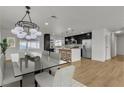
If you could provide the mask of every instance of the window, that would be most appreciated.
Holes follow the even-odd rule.
[[[26,47],[29,49],[39,49],[40,47],[40,41],[29,41],[21,40],[20,43],[20,49],[26,49]]]
[[[20,41],[20,49],[26,49],[26,43],[28,42],[24,41]]]
[[[54,44],[55,42],[55,46],[62,46],[62,40],[55,40]]]

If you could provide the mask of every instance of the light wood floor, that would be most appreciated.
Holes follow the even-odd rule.
[[[124,56],[117,56],[110,60],[105,62],[92,61],[88,59],[82,59],[81,61],[72,63],[72,64],[76,66],[76,70],[74,75],[74,79],[75,79],[80,82],[86,85],[86,86],[93,87],[118,87],[123,86],[124,88]]]
[[[111,58],[113,59],[105,62],[93,61],[92,61],[88,59],[82,59],[81,61],[72,63],[72,65],[75,65],[76,69],[75,73],[73,78],[78,81],[84,84],[89,87],[124,87],[124,56],[118,56],[113,58]],[[67,65],[69,65],[68,63]],[[64,66],[65,68],[65,65]]]

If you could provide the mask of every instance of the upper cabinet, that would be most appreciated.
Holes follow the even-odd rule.
[[[67,44],[65,45],[74,43],[78,44],[82,44],[82,40],[85,39],[92,39],[92,32],[87,32],[89,33],[86,33],[78,35],[71,36],[65,37],[65,44]],[[73,42],[73,40],[74,40],[74,41]]]

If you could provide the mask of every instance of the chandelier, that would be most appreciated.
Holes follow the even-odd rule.
[[[42,35],[42,33],[38,30],[40,29],[38,25],[32,22],[30,15],[30,9],[32,9],[28,6],[24,7],[27,9],[26,12],[26,13],[22,19],[20,20],[22,21],[18,21],[15,25],[15,28],[11,30],[12,34],[14,34],[18,37],[17,38],[29,40],[34,40],[38,38],[38,37]],[[24,21],[24,20],[27,15],[29,19],[29,21]]]

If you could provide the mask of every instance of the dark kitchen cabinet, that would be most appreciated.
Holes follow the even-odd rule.
[[[71,44],[71,38],[73,37],[77,42],[77,44],[82,44],[82,40],[85,39],[92,39],[92,32],[87,32],[89,33],[86,33],[78,35],[71,36],[65,37],[65,44],[68,45],[66,44]]]

